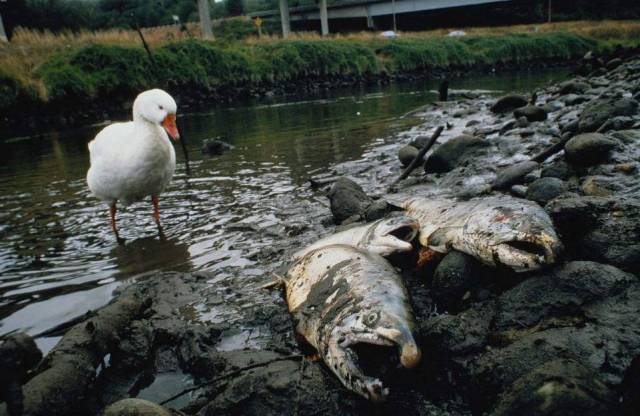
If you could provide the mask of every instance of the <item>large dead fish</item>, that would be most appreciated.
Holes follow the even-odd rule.
[[[391,217],[378,220],[371,223],[356,227],[350,228],[323,238],[311,245],[293,254],[293,259],[298,260],[311,251],[323,247],[330,245],[341,244],[353,246],[385,256],[395,253],[409,251],[413,248],[411,242],[418,234],[419,226],[417,220],[405,215],[396,215]]]
[[[454,249],[468,254],[491,266],[506,266],[518,272],[534,270],[546,265],[554,263],[562,246],[556,234],[551,220],[544,210],[536,203],[507,196],[497,196],[464,201],[445,199],[412,198],[405,201],[402,205],[408,215],[418,220],[420,227],[419,241],[424,246],[438,252],[447,252]]]
[[[421,353],[412,334],[414,323],[406,289],[401,278],[392,266],[381,255],[346,245],[329,245],[309,252],[294,264],[287,273],[285,280],[288,307],[293,316],[297,331],[312,346],[316,349],[327,365],[347,388],[373,401],[385,400],[388,390],[379,379],[364,372],[357,352],[362,346],[398,347],[400,364],[406,368],[413,368],[420,361]]]

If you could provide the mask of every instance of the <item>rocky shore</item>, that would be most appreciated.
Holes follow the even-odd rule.
[[[129,311],[106,327],[99,311],[69,331],[62,342],[33,370],[33,360],[26,360],[11,383],[4,383],[2,397],[13,406],[24,405],[25,414],[98,414],[301,415],[366,414],[449,415],[634,415],[640,390],[640,324],[636,318],[640,305],[640,188],[638,181],[640,157],[640,55],[629,54],[611,60],[588,54],[573,78],[534,93],[532,97],[509,95],[501,98],[450,94],[450,101],[430,104],[410,114],[424,122],[398,136],[396,144],[380,146],[356,161],[341,164],[317,178],[316,199],[303,206],[287,207],[291,218],[279,243],[255,253],[254,258],[270,273],[237,277],[254,289],[241,294],[216,285],[216,276],[205,273],[164,273],[122,288],[109,308]],[[392,260],[403,272],[412,299],[424,358],[417,369],[389,374],[391,394],[387,403],[373,405],[345,390],[321,361],[314,360],[296,340],[287,309],[279,290],[259,289],[281,273],[292,252],[350,223],[378,218],[391,209],[389,203],[410,195],[468,198],[504,192],[539,203],[551,217],[565,247],[560,260],[550,269],[524,274],[484,266],[465,254],[452,252],[418,269],[413,258],[401,257]],[[420,169],[389,193],[388,187],[412,158],[439,125],[447,127]],[[211,310],[222,303],[236,306],[240,320],[212,324],[197,318],[203,305]],[[43,395],[52,385],[42,374],[49,371],[58,388]],[[84,379],[67,377],[82,366]],[[558,154],[543,151],[560,142]],[[240,342],[228,335],[240,327]],[[268,298],[255,307],[254,298]],[[15,390],[22,383],[23,400]],[[76,359],[81,350],[85,361]]]

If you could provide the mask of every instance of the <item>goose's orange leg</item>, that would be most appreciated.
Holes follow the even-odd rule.
[[[111,226],[114,233],[118,242],[122,242],[121,241],[117,228],[116,223],[116,215],[117,209],[116,205],[117,201],[115,201],[109,206],[110,218]]]
[[[158,228],[159,234],[161,238],[165,238],[164,234],[160,221],[159,199],[159,197],[157,196],[152,196],[151,199],[152,199],[153,209],[153,216]]]

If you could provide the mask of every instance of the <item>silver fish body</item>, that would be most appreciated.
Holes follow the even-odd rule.
[[[407,368],[415,367],[421,359],[421,352],[413,336],[414,320],[407,291],[400,276],[392,266],[380,255],[347,245],[330,245],[308,252],[290,268],[285,278],[287,303],[294,320],[296,331],[305,338],[308,343],[316,349],[327,365],[347,388],[373,401],[382,401],[387,397],[388,390],[379,379],[365,374],[359,364],[355,348],[359,343],[398,348],[401,365]]]
[[[293,254],[293,259],[297,260],[303,257],[311,251],[330,245],[340,244],[353,246],[385,256],[399,252],[404,252],[412,250],[411,241],[417,236],[419,229],[419,224],[415,219],[405,215],[396,215],[390,217],[378,220],[371,223],[356,227],[350,228],[323,238],[303,249]]]
[[[402,205],[408,215],[416,219],[420,224],[419,240],[421,245],[443,253],[453,249],[466,253],[491,266],[505,266],[519,272],[535,270],[555,262],[562,246],[549,217],[539,205],[530,201],[506,196],[496,196],[464,201],[448,199],[413,198],[406,200]]]

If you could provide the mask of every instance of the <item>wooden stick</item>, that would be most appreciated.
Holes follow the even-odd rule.
[[[424,156],[433,145],[443,131],[444,126],[439,126],[433,134],[428,143],[422,148],[418,154],[412,161],[409,165],[397,179],[390,185],[389,189],[391,189],[397,184],[401,181],[407,178],[415,168],[419,165],[422,160]]]

